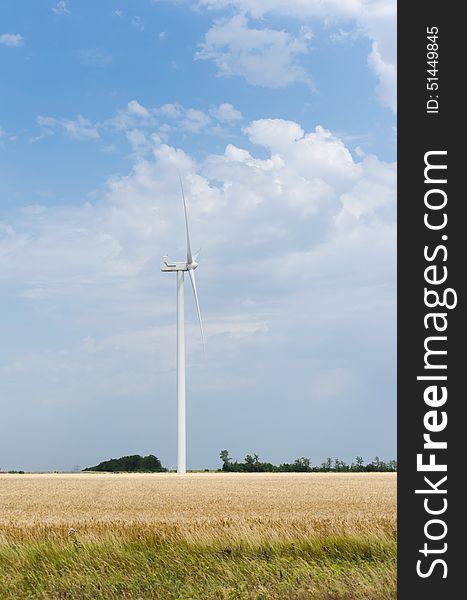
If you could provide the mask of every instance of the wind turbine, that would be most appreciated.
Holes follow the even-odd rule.
[[[184,273],[188,272],[192,286],[201,330],[202,341],[204,347],[204,337],[198,297],[194,270],[199,266],[197,261],[199,250],[193,257],[190,241],[186,202],[181,177],[179,176],[185,218],[187,250],[186,262],[173,262],[165,255],[161,264],[161,272],[177,272],[177,376],[178,418],[177,473],[186,473],[186,398],[185,375],[185,342],[184,319]]]

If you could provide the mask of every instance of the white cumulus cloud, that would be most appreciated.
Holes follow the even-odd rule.
[[[240,111],[235,108],[232,104],[228,103],[222,103],[216,108],[210,109],[210,114],[215,118],[222,122],[233,122],[242,120],[242,115]]]
[[[219,265],[227,262],[232,266],[255,246],[259,223],[263,223],[261,242],[248,261],[252,268],[269,254],[268,239],[280,238],[288,243],[277,251],[285,256],[291,252],[320,253],[321,249],[350,234],[357,236],[386,229],[390,238],[393,232],[395,201],[395,166],[369,155],[356,162],[343,142],[329,131],[319,126],[308,133],[296,122],[277,119],[260,119],[251,123],[244,131],[251,141],[267,150],[268,156],[259,158],[244,148],[228,144],[224,153],[211,155],[200,165],[182,150],[161,142],[157,137],[141,138],[135,133],[132,142],[150,144],[152,157],[139,158],[128,175],[114,177],[108,182],[101,200],[92,205],[44,209],[36,206],[22,212],[17,224],[3,225],[1,273],[13,278],[21,288],[35,279],[55,293],[69,294],[69,280],[79,281],[97,287],[110,278],[139,276],[148,262],[156,261],[172,246],[179,210],[178,170],[184,175],[194,235],[206,238],[206,254],[211,247]],[[65,127],[59,120],[42,116],[43,127]],[[320,237],[314,238],[308,234],[315,227],[313,214],[320,226]],[[239,244],[239,254],[231,255],[229,247],[234,239]],[[344,252],[340,260],[342,268],[348,263]],[[309,223],[304,228],[303,215],[308,215]],[[368,274],[379,280],[380,274],[375,271]],[[362,253],[360,259],[366,263],[370,258]],[[70,135],[76,135],[76,127],[70,127]],[[268,273],[267,279],[274,281],[276,277]],[[90,125],[81,123],[86,132]]]
[[[24,45],[24,39],[22,35],[18,33],[14,34],[9,33],[0,34],[0,44],[12,47],[18,47]]]
[[[68,137],[75,140],[96,140],[100,138],[98,131],[92,123],[81,115],[80,115],[75,119],[58,118],[47,116],[37,116],[37,123],[48,133],[52,133],[55,131],[59,131],[63,133]]]
[[[379,82],[376,91],[377,96],[381,103],[391,109],[394,114],[397,110],[397,74],[395,65],[384,60],[380,52],[377,42],[373,42],[372,50],[368,58],[369,65],[378,78]]]
[[[118,110],[116,116],[105,121],[105,125],[120,131],[125,131],[139,129],[156,129],[160,135],[172,130],[179,130],[192,133],[217,133],[218,131],[213,124],[213,119],[225,125],[230,126],[242,119],[241,112],[235,108],[232,104],[224,103],[212,109],[208,112],[191,107],[186,107],[178,103],[168,103],[154,107],[146,107],[135,99],[130,101],[124,109]]]
[[[128,103],[128,113],[131,115],[135,115],[139,117],[146,118],[148,118],[150,114],[149,111],[136,100],[133,100]]]
[[[309,34],[294,38],[289,32],[269,29],[261,29],[249,27],[247,19],[244,15],[238,14],[227,20],[216,21],[206,34],[200,50],[195,56],[196,59],[208,59],[213,60],[217,67],[219,76],[243,76],[250,84],[272,88],[282,88],[292,83],[299,82],[310,84],[311,80],[297,60],[299,56],[308,52],[309,48]]]
[[[59,0],[56,5],[51,9],[54,13],[59,15],[70,14],[70,11],[68,7],[68,3],[67,0]]]

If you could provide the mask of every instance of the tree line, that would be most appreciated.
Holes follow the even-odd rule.
[[[359,456],[350,464],[337,458],[333,459],[329,458],[319,465],[312,465],[310,459],[305,457],[298,458],[292,463],[283,463],[279,465],[275,465],[269,462],[261,462],[257,454],[247,454],[243,462],[232,461],[227,450],[221,450],[220,455],[223,472],[393,472],[397,471],[397,460],[382,461],[379,457],[375,457],[371,462],[365,464],[363,458]]]
[[[312,465],[310,459],[305,457],[298,458],[292,463],[283,463],[276,465],[269,462],[260,461],[257,454],[247,454],[243,462],[233,461],[230,456],[228,450],[221,450],[220,457],[223,466],[216,471],[223,472],[328,472],[397,472],[397,460],[382,461],[378,456],[366,465],[362,457],[357,456],[354,462],[349,464],[337,458],[333,459],[329,458],[319,465]],[[160,459],[153,455],[144,456],[138,455],[132,455],[104,461],[94,466],[82,469],[82,471],[113,472],[166,472],[169,470],[162,466]],[[11,471],[7,473],[23,474],[25,471]],[[4,472],[0,468],[0,473]]]

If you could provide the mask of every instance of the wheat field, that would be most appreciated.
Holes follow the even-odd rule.
[[[396,560],[396,477],[394,473],[314,474],[248,474],[200,473],[183,475],[169,474],[89,474],[0,475],[0,598],[122,598],[174,600],[197,599],[386,600],[395,598]]]

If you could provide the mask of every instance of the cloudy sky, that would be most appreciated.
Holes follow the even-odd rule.
[[[193,246],[202,248],[197,276],[207,344],[204,354],[190,290],[186,289],[187,346],[188,468],[217,467],[219,450],[227,448],[236,459],[252,451],[275,463],[306,455],[315,463],[331,457],[395,458],[395,0],[54,0],[2,0],[0,12],[0,469],[70,470],[124,454],[154,453],[169,467],[176,464],[175,276],[159,272],[162,254],[183,260],[185,243],[177,170],[182,174],[189,206]]]

